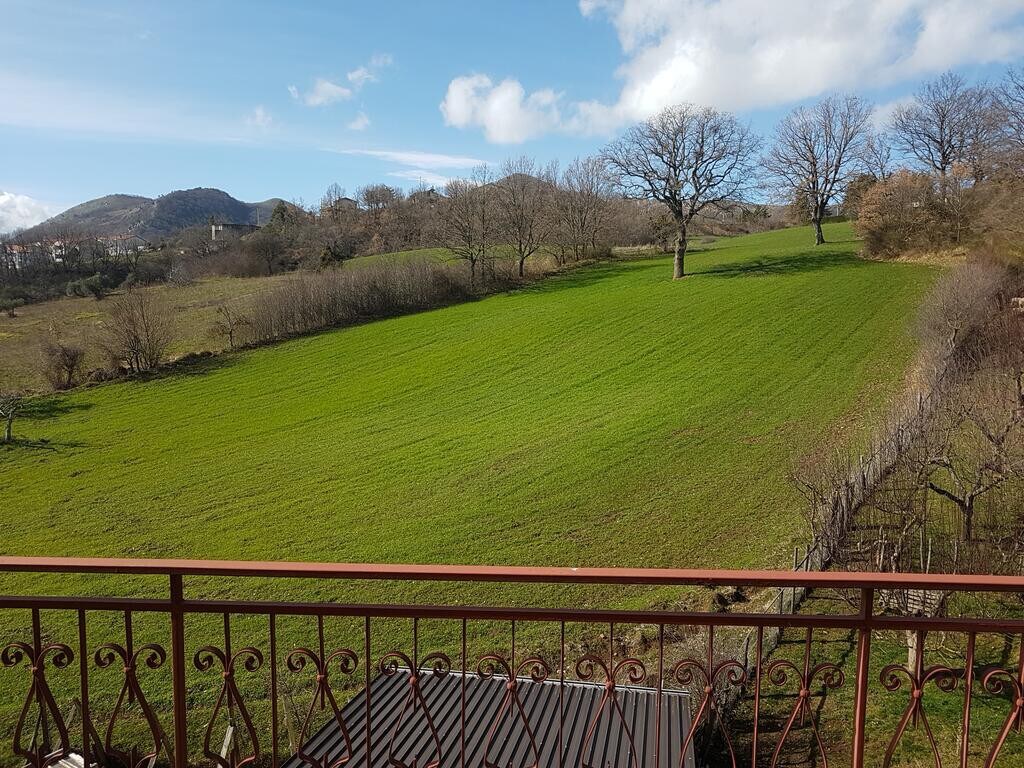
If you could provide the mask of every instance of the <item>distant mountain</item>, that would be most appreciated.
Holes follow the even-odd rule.
[[[256,203],[239,201],[221,190],[209,188],[197,188],[172,192],[154,199],[138,196],[118,194],[105,196],[77,205],[26,231],[28,237],[51,229],[71,226],[97,236],[106,236],[131,233],[149,241],[158,241],[193,226],[206,224],[212,217],[220,223],[258,224],[268,222],[273,210],[283,200],[276,198]]]

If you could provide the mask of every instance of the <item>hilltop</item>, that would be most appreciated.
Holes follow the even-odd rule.
[[[112,194],[79,204],[26,231],[28,237],[50,230],[71,227],[99,236],[131,233],[150,241],[171,236],[186,228],[207,223],[211,217],[223,222],[254,224],[267,221],[276,205],[283,201],[279,198],[253,203],[239,201],[224,191],[213,188],[196,188],[174,191],[156,198],[122,194]]]

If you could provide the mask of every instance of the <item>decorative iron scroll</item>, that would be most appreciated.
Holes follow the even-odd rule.
[[[803,723],[809,721],[821,762],[822,768],[828,768],[827,754],[817,724],[817,719],[811,707],[811,692],[817,680],[825,689],[833,690],[842,686],[845,681],[845,675],[836,663],[822,663],[812,666],[810,662],[811,652],[812,630],[808,628],[806,632],[802,669],[789,660],[776,660],[767,667],[765,676],[773,685],[782,686],[786,684],[791,672],[800,684],[797,699],[782,731],[770,764],[771,768],[777,768],[783,748],[798,718]]]
[[[224,651],[212,646],[205,646],[195,653],[194,666],[201,672],[209,671],[219,664],[222,673],[223,683],[212,714],[204,735],[203,754],[222,768],[242,768],[258,760],[260,756],[259,740],[243,698],[239,692],[235,678],[236,667],[240,661],[247,672],[256,672],[263,664],[264,659],[260,651],[251,647],[243,648],[229,657]],[[234,728],[236,721],[235,712],[252,746],[252,755],[241,757],[237,739],[233,741],[228,757],[224,757],[212,748],[213,731],[222,714],[226,712],[229,727]]]
[[[395,768],[438,768],[443,757],[438,731],[422,693],[421,682],[421,673],[428,669],[432,675],[440,677],[448,674],[451,670],[451,662],[448,656],[442,653],[432,653],[425,657],[419,667],[406,655],[399,651],[393,651],[380,659],[379,666],[380,673],[390,677],[396,675],[403,665],[408,669],[408,689],[390,738],[388,750],[388,763]],[[411,763],[405,763],[394,755],[397,738],[410,714],[418,707],[422,709],[424,721],[429,729],[435,757],[421,767],[419,763],[419,755],[414,756]]]
[[[46,679],[46,665],[48,656],[54,668],[61,669],[67,667],[74,659],[73,651],[67,645],[55,643],[42,646],[38,651],[31,645],[19,642],[11,642],[0,651],[0,663],[7,668],[12,668],[27,660],[27,667],[31,674],[31,683],[17,721],[13,738],[13,752],[25,759],[32,768],[49,768],[70,755],[70,745],[68,729],[56,703]],[[38,709],[39,717],[51,721],[58,734],[59,744],[58,749],[47,752],[48,744],[44,743],[33,749],[31,739],[28,745],[24,745],[26,728],[34,704]]]
[[[535,683],[543,683],[550,674],[550,669],[544,660],[538,657],[527,658],[513,670],[509,662],[499,655],[488,655],[481,658],[478,663],[478,673],[481,679],[492,679],[500,669],[506,678],[506,692],[487,736],[484,752],[484,763],[487,768],[511,768],[511,765],[501,766],[490,759],[492,745],[501,723],[510,712],[514,718],[518,717],[528,738],[533,760],[522,768],[537,768],[540,761],[540,754],[534,733],[529,723],[519,692],[518,678],[523,676],[528,672],[529,679]]]
[[[646,668],[640,660],[632,657],[624,659],[611,668],[601,657],[589,653],[578,660],[576,666],[576,674],[581,681],[595,681],[598,669],[604,674],[605,690],[601,698],[595,715],[586,733],[580,754],[580,764],[585,768],[603,768],[603,766],[591,766],[586,762],[586,755],[596,729],[605,710],[609,709],[609,716],[613,713],[618,717],[629,748],[630,761],[629,765],[636,766],[640,765],[632,732],[619,701],[616,689],[618,678],[624,674],[629,683],[636,685],[643,683],[647,676]]]
[[[329,674],[331,667],[336,663],[340,672],[345,675],[351,675],[358,667],[358,658],[354,652],[346,648],[337,649],[323,657],[309,648],[301,647],[291,651],[286,658],[286,665],[291,672],[299,673],[310,663],[316,671],[316,684],[310,706],[301,728],[298,741],[299,745],[296,754],[302,762],[314,768],[337,768],[348,762],[352,756],[352,742],[332,689]],[[326,752],[319,760],[304,750],[317,709],[318,700],[320,711],[325,710],[329,704],[332,717],[339,729],[345,745],[345,752],[332,760]]]
[[[105,732],[104,747],[106,754],[114,757],[127,768],[140,768],[145,765],[151,765],[164,748],[171,753],[165,734],[139,683],[138,674],[139,661],[143,660],[145,666],[153,671],[162,667],[167,657],[165,650],[157,644],[145,644],[131,654],[122,646],[111,643],[100,646],[95,652],[94,659],[96,666],[102,669],[109,667],[119,658],[123,664],[124,680]],[[131,702],[135,702],[145,719],[153,744],[153,750],[143,755],[139,754],[138,746],[133,745],[128,753],[118,749],[113,744],[114,731],[118,720],[124,715],[126,706]]]

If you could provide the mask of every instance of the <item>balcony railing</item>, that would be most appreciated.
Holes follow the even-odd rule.
[[[64,765],[197,765],[338,768],[345,766],[532,768],[536,766],[783,766],[802,759],[808,765],[1020,765],[1024,685],[1021,649],[1024,620],[991,616],[994,597],[1024,593],[1021,577],[817,572],[383,565],[2,557],[0,578],[47,594],[19,595],[0,585],[0,731],[4,764],[44,767]],[[675,606],[682,587],[742,587],[746,596],[727,610],[590,608],[593,602]],[[878,608],[896,593],[962,595],[960,616],[891,615]],[[347,602],[348,584],[385,581],[396,595],[434,581],[432,602]],[[758,609],[768,588],[833,596],[824,609],[787,614]],[[269,595],[285,580],[331,598],[307,601],[251,599]],[[463,603],[492,589],[513,604]],[[123,597],[128,579],[142,582]],[[248,599],[222,597],[240,590]]]

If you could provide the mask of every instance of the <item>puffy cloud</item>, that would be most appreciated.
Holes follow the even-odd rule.
[[[28,196],[9,192],[0,191],[0,232],[4,232],[32,226],[41,222],[52,216],[55,212],[51,207]]]
[[[353,120],[352,120],[346,125],[350,130],[357,131],[362,131],[369,127],[371,122],[369,118],[364,112],[360,111]]]
[[[485,74],[458,77],[450,82],[442,110],[449,125],[481,128],[492,142],[517,142],[555,129],[575,134],[606,134],[674,103],[688,101],[736,111],[787,105],[834,90],[859,90],[896,85],[969,64],[1003,62],[1024,54],[1024,18],[1019,0],[792,0],[781,4],[756,0],[578,0],[582,15],[608,19],[616,29],[624,60],[616,74],[623,84],[614,102],[580,101],[564,103],[548,89],[528,95],[515,79],[494,85]]]
[[[561,119],[558,104],[561,96],[550,89],[543,89],[527,94],[520,82],[513,79],[506,79],[496,85],[487,75],[478,74],[455,78],[450,82],[445,98],[440,107],[446,124],[462,128],[477,126],[482,127],[488,140],[495,143],[520,143],[560,127]]]
[[[324,78],[317,78],[312,88],[303,95],[295,85],[291,85],[287,88],[293,99],[298,100],[307,106],[314,107],[326,106],[336,102],[348,99],[352,96],[352,90]]]

